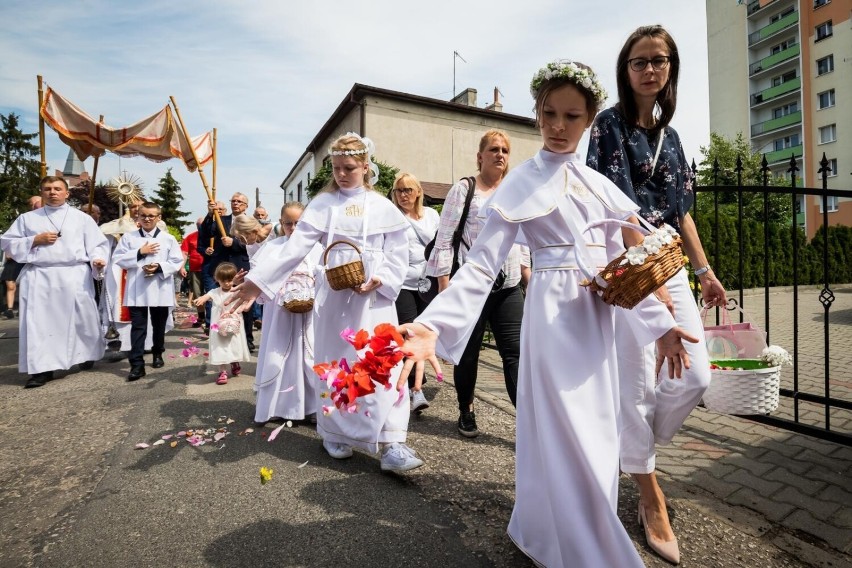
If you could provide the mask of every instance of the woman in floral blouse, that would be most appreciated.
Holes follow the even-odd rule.
[[[641,208],[640,213],[651,225],[669,224],[679,231],[683,239],[685,252],[701,283],[702,296],[706,305],[725,305],[726,293],[707,261],[693,220],[688,212],[694,200],[694,176],[686,161],[678,134],[668,125],[675,111],[679,70],[679,56],[675,42],[664,28],[657,26],[639,27],[626,41],[617,59],[617,80],[619,103],[601,112],[594,121],[586,163],[605,175]],[[655,444],[668,444],[702,396],[710,380],[709,362],[704,342],[686,345],[692,365],[680,381],[666,379],[657,384],[654,375],[655,350],[653,344],[640,345],[626,325],[616,325],[619,365],[622,424],[620,458],[622,471],[632,474],[640,491],[639,515],[649,546],[666,559],[677,564],[679,560],[677,541],[670,525],[664,497],[655,477]],[[679,326],[695,336],[703,338],[703,325],[691,294],[686,270],[682,270],[655,293],[672,311]]]

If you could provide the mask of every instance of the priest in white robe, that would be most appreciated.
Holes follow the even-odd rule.
[[[31,375],[24,388],[40,387],[53,378],[54,371],[68,369],[77,363],[86,370],[103,357],[105,347],[94,296],[93,278],[101,278],[109,252],[106,239],[90,216],[68,205],[69,190],[65,179],[55,176],[46,176],[40,183],[43,208],[21,214],[0,239],[0,248],[15,260],[27,264],[19,277],[20,301],[19,371]]]

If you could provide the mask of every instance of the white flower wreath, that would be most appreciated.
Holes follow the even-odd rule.
[[[543,83],[549,80],[557,78],[563,78],[590,91],[594,98],[598,109],[602,108],[607,98],[607,93],[594,72],[580,66],[571,60],[555,60],[539,70],[534,76],[530,84],[530,91],[533,98],[537,98],[538,93]]]

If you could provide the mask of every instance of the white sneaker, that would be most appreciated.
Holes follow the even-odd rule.
[[[393,443],[388,445],[383,449],[381,457],[381,471],[387,471],[402,472],[412,470],[425,464],[421,459],[417,458],[413,450],[403,443]]]
[[[418,413],[426,409],[430,406],[422,391],[412,391],[413,393],[411,401],[411,411]]]
[[[344,459],[352,457],[353,453],[352,448],[345,444],[330,442],[323,440],[323,447],[332,458],[339,459]]]

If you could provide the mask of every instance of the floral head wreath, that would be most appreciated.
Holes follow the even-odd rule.
[[[369,181],[371,186],[375,186],[379,178],[379,168],[372,158],[375,150],[375,146],[372,140],[366,137],[362,137],[354,132],[347,132],[343,137],[352,137],[356,138],[364,145],[364,149],[346,150],[337,150],[329,149],[329,154],[333,156],[352,156],[356,155],[367,154],[367,159],[372,175]]]
[[[598,109],[602,108],[607,97],[606,91],[599,81],[596,75],[591,69],[585,68],[570,60],[562,60],[553,61],[537,71],[530,84],[530,91],[533,98],[537,98],[541,86],[547,81],[554,79],[565,79],[590,91],[593,96]]]

